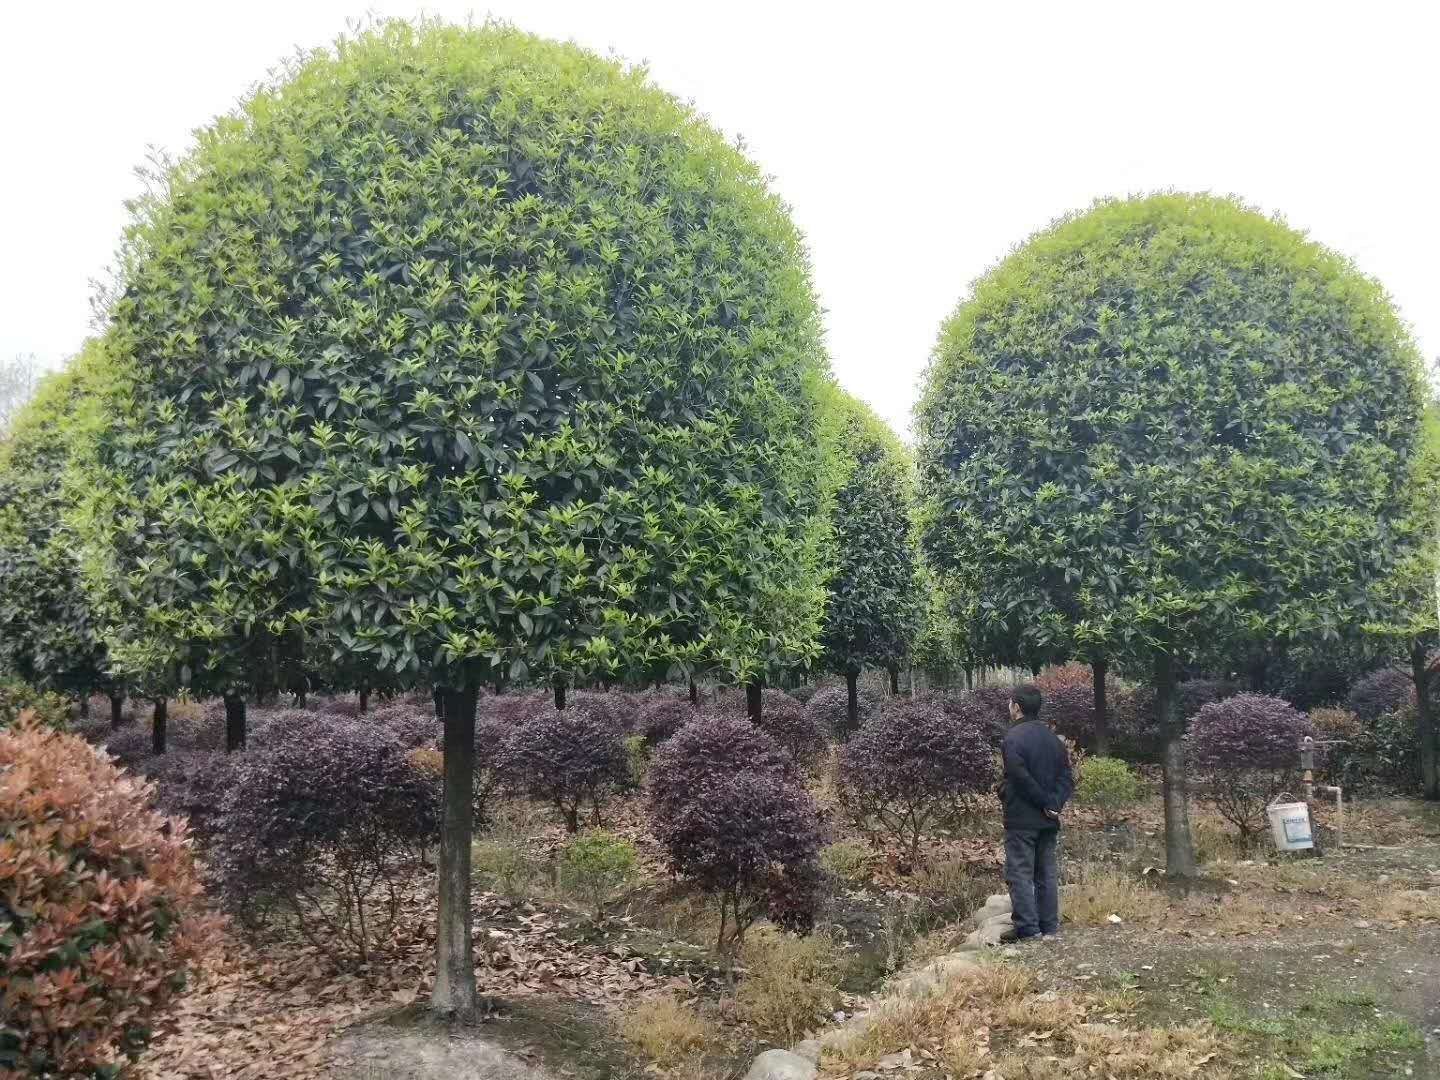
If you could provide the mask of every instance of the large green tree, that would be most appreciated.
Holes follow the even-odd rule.
[[[0,587],[0,669],[38,687],[84,698],[95,691],[112,692],[100,627],[80,583],[77,541],[64,516],[68,505],[61,482],[70,459],[75,411],[82,395],[82,360],[74,369],[45,378],[34,395],[15,414],[7,432],[0,439]]]
[[[89,516],[96,549],[118,550],[106,536],[166,534],[126,560],[149,571],[177,612],[175,629],[156,623],[157,657],[210,644],[244,657],[301,632],[307,656],[352,679],[365,662],[389,683],[428,682],[444,689],[445,809],[441,857],[437,1009],[468,1012],[475,1003],[469,896],[475,693],[484,682],[554,683],[702,669],[747,684],[815,659],[823,604],[827,493],[833,489],[818,404],[829,380],[805,253],[787,214],[754,167],[689,109],[619,64],[511,30],[390,22],[305,58],[207,131],[133,229],[110,334],[115,421],[94,425],[94,508],[125,511]]]
[[[943,328],[917,411],[925,547],[937,567],[987,582],[983,599],[1036,643],[1069,640],[1080,654],[1092,647],[1152,673],[1164,742],[1168,867],[1179,876],[1195,871],[1175,683],[1183,662],[1217,643],[1324,638],[1393,614],[1390,590],[1376,588],[1424,543],[1412,511],[1426,390],[1420,358],[1380,287],[1344,261],[1278,222],[1222,197],[1163,195],[1101,204],[1040,234],[982,278]]]
[[[835,426],[845,473],[832,510],[833,571],[823,627],[824,664],[848,680],[848,723],[852,732],[858,724],[857,679],[863,668],[871,665],[893,671],[905,661],[919,627],[921,612],[918,573],[918,551],[914,534],[914,464],[908,452],[891,430],[864,404],[837,389],[831,407],[837,415]]]

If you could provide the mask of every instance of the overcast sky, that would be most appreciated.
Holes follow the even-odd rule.
[[[281,55],[324,44],[364,13],[502,17],[529,30],[646,63],[658,85],[692,102],[726,133],[740,137],[790,205],[809,242],[837,376],[903,432],[938,325],[977,275],[1051,218],[1104,196],[1171,188],[1236,193],[1346,254],[1387,287],[1429,357],[1440,353],[1440,171],[1437,167],[1437,16],[1429,3],[1012,3],[893,3],[874,5],[725,2],[606,3],[599,0],[529,0],[488,5],[249,0],[245,4],[55,1],[13,5],[0,32],[0,117],[7,152],[0,173],[4,226],[0,265],[0,356],[33,352],[47,365],[60,365],[90,331],[89,282],[108,267],[147,145],[182,151],[194,129],[230,107]]]

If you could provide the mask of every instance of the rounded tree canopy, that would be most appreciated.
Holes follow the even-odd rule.
[[[176,633],[234,647],[246,664],[275,652],[256,637],[305,635],[310,663],[321,642],[336,679],[364,665],[395,679],[426,675],[438,682],[596,677],[712,666],[742,679],[812,658],[824,596],[820,567],[828,468],[814,416],[828,373],[805,253],[787,214],[753,166],[688,108],[649,84],[643,72],[507,28],[388,22],[302,60],[209,129],[131,231],[110,333],[121,421],[99,434],[95,472],[123,512],[94,518],[162,520],[165,540],[147,553],[190,619]]]
[[[914,528],[914,464],[906,448],[883,421],[863,403],[837,389],[833,402],[844,479],[836,494],[833,515],[834,568],[824,622],[825,665],[838,672],[856,671],[868,665],[886,666],[903,662],[918,630],[921,612]]]
[[[69,370],[42,379],[34,396],[18,410],[0,445],[0,593],[0,670],[43,688],[83,694],[108,687],[105,653],[97,620],[80,584],[76,541],[65,519],[68,503],[61,483],[71,454],[75,413],[84,393],[83,360]]]
[[[1375,587],[1414,553],[1425,532],[1414,512],[1421,417],[1427,398],[1419,355],[1380,287],[1346,262],[1291,229],[1228,198],[1170,194],[1105,203],[1042,232],[980,280],[941,331],[917,413],[925,549],[934,562],[978,593],[983,619],[1019,629],[1037,652],[1179,653],[1224,638],[1333,636],[1340,628],[1385,617],[1386,590]]]

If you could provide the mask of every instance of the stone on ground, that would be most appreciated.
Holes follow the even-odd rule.
[[[785,1050],[773,1049],[760,1054],[754,1061],[750,1069],[745,1075],[745,1080],[814,1080],[818,1071],[815,1064],[798,1054]]]

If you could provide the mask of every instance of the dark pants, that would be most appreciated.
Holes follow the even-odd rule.
[[[1015,930],[1021,936],[1056,932],[1059,928],[1059,903],[1057,853],[1058,829],[1005,829],[1005,879],[1008,885],[1012,904],[1012,919]]]

